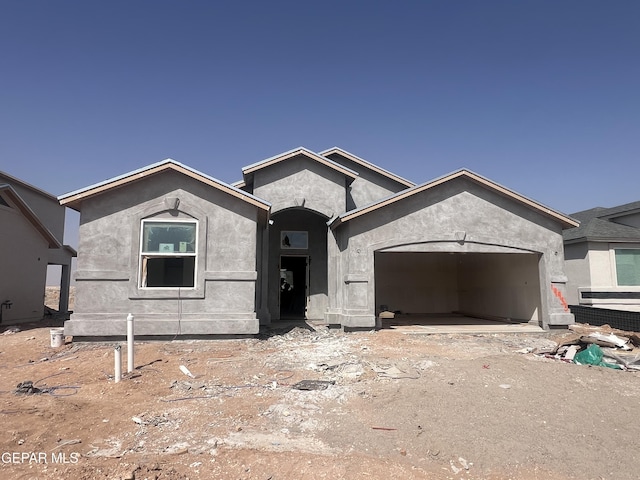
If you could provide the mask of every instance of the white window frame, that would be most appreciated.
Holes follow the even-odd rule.
[[[192,290],[196,290],[198,278],[198,261],[199,229],[199,223],[197,219],[185,219],[147,218],[141,220],[140,224],[139,247],[138,251],[139,261],[137,287],[142,290],[173,290],[177,289]],[[147,252],[143,251],[144,242],[145,224],[153,224],[151,223],[164,224],[168,223],[183,224],[193,224],[195,229],[194,252],[182,252],[175,250],[171,252]],[[144,270],[146,263],[145,259],[152,258],[179,258],[194,257],[193,286],[188,287],[176,286],[150,287],[146,286],[146,277]]]

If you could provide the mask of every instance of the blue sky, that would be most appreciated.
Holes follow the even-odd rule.
[[[16,1],[0,0],[0,169],[48,191],[60,195],[170,157],[226,182],[241,179],[241,167],[302,145],[315,151],[338,146],[418,183],[465,167],[564,213],[640,200],[640,2],[626,0],[444,1],[161,1]],[[69,215],[69,223],[77,223],[77,215]],[[72,227],[68,243],[75,244]]]

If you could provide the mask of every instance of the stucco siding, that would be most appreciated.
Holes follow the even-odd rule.
[[[272,203],[272,213],[294,206],[303,207],[317,212],[329,218],[345,211],[346,207],[346,180],[344,175],[304,156],[301,155],[254,172],[253,194]]]
[[[139,325],[140,334],[159,334],[167,328],[157,322],[167,322],[192,333],[256,333],[258,328],[255,310],[257,211],[253,206],[219,190],[211,188],[176,172],[165,172],[85,201],[82,205],[76,293],[76,309],[66,327],[69,334],[85,336],[111,335],[116,326],[130,311],[144,323]],[[197,241],[194,288],[140,288],[140,245],[141,223],[143,219],[197,221]],[[177,200],[179,204],[177,209],[167,208]],[[109,327],[108,318],[117,322]],[[219,323],[210,326],[206,322]],[[191,322],[189,326],[180,322]]]
[[[61,243],[63,244],[65,216],[65,208],[60,205],[56,198],[47,193],[30,188],[17,181],[0,173],[0,183],[6,183],[10,185],[36,215],[39,219],[56,238]]]
[[[612,258],[608,243],[589,242],[589,252],[587,257],[589,265],[591,283],[591,287],[610,287],[615,286],[615,281],[612,263]]]
[[[335,153],[327,156],[332,160],[354,171],[358,172],[359,176],[353,182],[348,189],[347,210],[358,208],[389,196],[406,188],[406,185],[400,183],[390,178],[369,169],[339,154]]]
[[[269,264],[271,268],[269,275],[269,282],[270,287],[268,303],[272,318],[276,320],[280,318],[279,291],[280,287],[279,268],[281,256],[302,256],[309,259],[309,282],[307,295],[306,317],[310,319],[322,319],[326,310],[328,301],[327,282],[327,232],[326,219],[306,210],[298,209],[292,209],[273,215],[273,224],[269,229],[269,244],[271,245],[269,257]],[[309,240],[307,249],[280,249],[280,235],[283,230],[307,231]]]
[[[12,304],[10,309],[3,309],[3,324],[20,322],[41,320],[44,312],[44,294],[47,265],[48,244],[28,220],[15,209],[0,206],[0,251],[2,251],[2,266],[0,270],[0,303],[9,300]]]
[[[588,246],[586,241],[581,243],[565,245],[565,271],[568,278],[567,287],[567,300],[570,305],[580,305],[579,289],[591,285],[591,275],[588,260]]]
[[[562,296],[565,289],[566,278],[563,267],[563,247],[560,225],[526,207],[465,179],[456,179],[434,190],[426,191],[377,210],[374,214],[360,216],[339,227],[346,230],[342,233],[349,239],[340,256],[347,294],[343,299],[342,309],[359,311],[358,316],[366,315],[372,322],[375,316],[374,293],[374,251],[401,245],[448,242],[454,251],[460,247],[472,251],[494,251],[499,254],[505,247],[519,251],[540,254],[540,265],[538,269],[540,293],[537,297],[541,303],[541,321],[546,325],[556,322],[569,322],[571,317],[552,287]],[[358,276],[359,282],[368,284],[366,295],[367,308],[362,308],[362,298],[355,304],[351,293],[350,276]],[[361,285],[359,291],[363,295]]]

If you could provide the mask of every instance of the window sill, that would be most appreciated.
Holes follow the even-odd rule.
[[[129,299],[133,300],[142,299],[205,299],[204,288],[200,287],[192,288],[175,288],[141,289],[136,287],[134,291],[130,292]]]

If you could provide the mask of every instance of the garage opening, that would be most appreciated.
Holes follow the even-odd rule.
[[[485,324],[493,322],[504,324],[539,324],[541,306],[539,276],[539,255],[532,253],[473,253],[451,252],[375,252],[375,290],[377,314],[383,311],[394,312],[393,318],[382,319],[382,327],[407,324],[435,325],[440,324]]]

